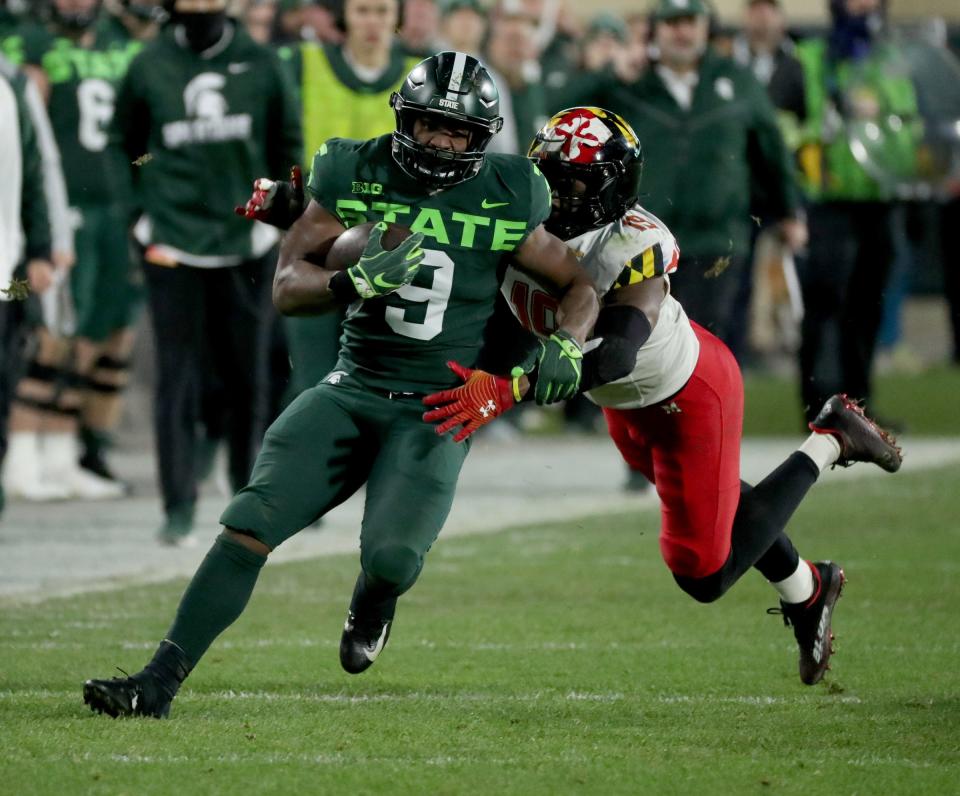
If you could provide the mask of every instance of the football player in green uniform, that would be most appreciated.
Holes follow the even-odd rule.
[[[530,161],[517,156],[486,154],[485,148],[502,123],[496,86],[479,61],[462,53],[443,52],[418,64],[391,100],[397,122],[395,133],[366,141],[332,139],[318,150],[308,186],[311,202],[283,240],[273,298],[281,312],[318,313],[348,304],[338,364],[320,384],[302,393],[268,430],[251,479],[222,514],[223,530],[188,587],[170,631],[145,669],[131,677],[86,681],[83,699],[95,710],[117,715],[165,716],[181,683],[216,637],[241,614],[270,551],[367,484],[366,504],[361,530],[361,567],[340,644],[340,662],[347,672],[360,673],[375,661],[388,638],[398,597],[413,585],[451,507],[457,477],[469,447],[437,435],[422,420],[422,397],[457,381],[445,363],[450,360],[475,363],[499,288],[503,255],[559,289],[558,326],[537,355],[537,399],[545,404],[575,393],[580,380],[581,344],[598,315],[596,288],[566,246],[542,227],[552,208],[549,186]],[[413,233],[392,251],[380,247],[383,224],[375,226],[361,258],[346,270],[330,271],[305,260],[327,250],[346,227],[373,220],[404,223]],[[518,390],[522,370],[512,377]]]
[[[76,310],[75,338],[68,343],[61,335],[69,330],[51,328],[41,333],[39,352],[19,388],[13,421],[18,428],[36,427],[43,432],[42,473],[67,496],[98,498],[121,496],[123,488],[108,471],[102,452],[118,420],[133,340],[132,321],[140,293],[131,259],[127,231],[131,210],[128,170],[122,154],[108,136],[118,84],[141,46],[123,26],[98,25],[100,6],[99,0],[53,0],[48,28],[23,28],[23,56],[48,93],[49,116],[59,149],[75,224],[76,264],[70,275],[70,289]],[[82,471],[76,466],[76,428],[78,414],[85,443]]]

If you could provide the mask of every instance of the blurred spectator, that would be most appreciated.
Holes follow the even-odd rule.
[[[438,0],[404,0],[402,23],[399,30],[399,37],[407,53],[421,59],[433,54],[438,51],[438,42],[440,34],[440,19],[441,13],[438,4]]]
[[[97,0],[53,0],[48,28],[24,32],[23,55],[48,90],[51,123],[60,152],[76,231],[77,264],[56,300],[43,301],[45,327],[38,332],[39,346],[23,380],[18,385],[11,423],[16,433],[40,437],[38,446],[14,445],[15,456],[24,456],[24,467],[10,467],[41,478],[34,489],[23,479],[19,488],[35,495],[46,491],[49,497],[109,498],[122,496],[124,488],[107,466],[105,454],[112,433],[119,421],[133,340],[132,323],[141,296],[131,261],[126,230],[131,211],[128,174],[121,151],[109,143],[108,132],[116,87],[141,44],[131,38],[131,28],[147,35],[151,25],[126,24],[119,15],[133,16],[118,4],[111,5],[112,13],[100,15]],[[82,456],[77,451],[78,426],[83,442]]]
[[[25,76],[17,71],[9,61],[0,56],[0,172],[4,175],[5,189],[0,200],[0,466],[4,463],[7,446],[7,423],[12,391],[20,370],[23,339],[24,302],[14,282],[18,267],[26,261],[24,272],[31,290],[38,293],[47,290],[52,283],[54,267],[51,261],[51,239],[45,194],[39,188],[44,182],[40,148],[27,106]],[[5,502],[4,490],[0,487],[0,512]]]
[[[235,490],[246,483],[264,429],[266,402],[266,367],[275,231],[236,217],[232,211],[237,198],[245,196],[254,177],[267,175],[281,179],[302,155],[299,119],[293,91],[276,56],[225,15],[226,0],[176,0],[171,21],[131,64],[119,94],[115,118],[117,133],[134,168],[143,213],[134,232],[144,251],[144,266],[155,337],[157,376],[154,408],[161,488],[166,519],[159,532],[160,542],[180,545],[191,532],[197,492],[196,434],[206,366],[214,365],[225,387],[222,411],[228,431],[230,480]]]
[[[479,0],[446,0],[442,7],[442,15],[440,25],[440,39],[437,45],[440,51],[447,49],[466,53],[481,58],[488,27],[486,11]]]
[[[547,117],[555,111],[570,105],[566,98],[567,87],[570,81],[577,76],[580,53],[580,41],[583,30],[577,15],[571,13],[566,0],[504,0],[502,7],[510,13],[520,13],[533,21],[535,26],[534,42],[541,71]]]
[[[624,20],[630,34],[631,41],[645,48],[649,43],[651,31],[650,16],[647,11],[628,13]]]
[[[948,303],[952,335],[952,362],[960,367],[960,163],[958,163],[955,178],[951,184],[950,194],[943,204],[940,215],[940,228],[945,292]],[[955,57],[960,59],[960,28],[957,28],[955,37],[948,43]],[[958,128],[955,147],[960,151],[960,133]],[[956,151],[955,157],[960,158],[960,152]]]
[[[753,253],[747,268],[742,271],[737,304],[752,311],[740,313],[733,319],[728,340],[743,365],[749,365],[755,355],[794,354],[798,343],[802,305],[792,253],[783,243],[766,212],[767,201],[760,185],[755,185],[752,198],[752,213],[759,221],[753,232]],[[794,54],[795,46],[786,33],[786,20],[779,0],[747,0],[743,14],[743,31],[732,42],[733,57],[740,65],[750,69],[764,87],[777,112],[778,123],[789,151],[795,152],[799,144],[799,124],[805,117],[805,99],[802,66]]]
[[[628,43],[629,34],[625,23],[616,15],[604,12],[596,16],[591,20],[581,44],[581,67],[587,71],[596,72],[612,67],[615,62],[622,58]]]
[[[391,132],[395,126],[390,96],[419,59],[406,54],[397,36],[400,13],[400,0],[346,0],[337,23],[344,37],[343,45],[304,43],[295,54],[301,86],[303,125],[305,146],[300,162],[310,164],[316,151],[328,139],[336,137],[366,139]],[[293,396],[318,383],[336,363],[341,316],[337,313],[326,313],[314,317],[283,317],[292,368],[290,391]]]
[[[744,10],[743,31],[733,42],[733,56],[737,62],[751,70],[759,82],[767,88],[768,95],[775,108],[793,115],[795,123],[805,117],[805,102],[803,68],[796,56],[794,43],[786,34],[786,20],[779,0],[748,0]]]
[[[881,0],[830,0],[831,27],[827,39],[813,38],[800,42],[796,51],[804,69],[806,118],[799,158],[809,199],[810,249],[800,271],[805,307],[800,354],[801,395],[807,419],[812,419],[828,396],[841,391],[868,402],[872,394],[872,364],[888,278],[894,255],[892,213],[896,179],[886,169],[904,170],[915,157],[916,98],[909,77],[897,66],[898,56],[894,47],[880,38],[884,25]]]
[[[114,29],[113,38],[120,38],[124,32],[127,37],[142,41],[150,40],[155,36],[166,13],[163,8],[163,0],[104,0],[102,14],[99,26],[106,30]]]
[[[246,8],[244,15],[244,25],[251,38],[256,42],[262,44],[268,44],[272,42],[277,13],[277,5],[275,0],[253,0]]]
[[[339,44],[343,38],[341,29],[337,26],[338,10],[343,4],[339,0],[279,0],[272,44],[284,44],[307,41]]]
[[[463,52],[485,60],[484,47],[487,40],[488,24],[488,15],[479,0],[448,0],[443,6],[443,15],[441,21],[441,37],[437,45],[439,51],[445,49]],[[518,143],[515,118],[513,112],[511,99],[505,88],[507,83],[506,78],[498,74],[495,68],[487,61],[486,66],[489,73],[500,90],[500,112],[505,121],[500,133],[494,137],[488,147],[488,151],[514,154],[518,153]]]
[[[501,114],[505,119],[504,129],[493,140],[503,139],[493,151],[508,151],[525,154],[530,142],[547,117],[546,95],[543,88],[541,68],[538,59],[536,22],[520,6],[512,4],[501,8],[494,16],[487,48],[487,61],[493,70],[501,98]],[[512,122],[513,136],[511,138],[509,128]],[[498,149],[509,145],[511,149]]]
[[[779,223],[782,231],[797,247],[804,242],[805,226],[797,218],[799,198],[793,178],[793,170],[770,104],[761,87],[748,71],[715,53],[707,46],[709,11],[703,0],[659,0],[654,9],[654,42],[658,60],[635,83],[609,83],[594,90],[589,100],[622,114],[638,133],[645,155],[642,203],[674,231],[681,251],[681,267],[671,279],[671,287],[690,317],[726,340],[732,319],[741,310],[735,303],[742,269],[746,268],[751,234],[750,201],[753,185],[764,187],[768,214]]]

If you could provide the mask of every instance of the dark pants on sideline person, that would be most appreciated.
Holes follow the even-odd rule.
[[[729,347],[735,332],[735,320],[738,313],[747,313],[747,307],[738,307],[737,303],[741,292],[742,273],[748,268],[747,256],[741,255],[687,255],[681,248],[680,263],[678,270],[670,276],[672,294],[682,305],[688,317],[721,339]]]
[[[942,242],[942,261],[944,272],[944,290],[948,305],[952,337],[952,361],[960,366],[960,198],[956,198],[942,206],[940,220],[940,231]]]
[[[8,425],[11,403],[15,390],[23,369],[23,353],[25,338],[25,302],[17,300],[0,301],[0,466],[3,463],[8,445]],[[0,511],[3,504],[0,498]]]
[[[220,268],[172,267],[144,264],[156,345],[157,369],[154,416],[161,490],[166,513],[195,504],[197,493],[195,458],[198,425],[204,392],[204,368],[214,367],[223,389],[222,417],[229,448],[229,475],[235,491],[246,484],[266,426],[267,355],[271,314],[270,289],[274,258],[270,255],[235,266]]]
[[[808,421],[816,416],[826,399],[836,392],[845,392],[854,398],[870,400],[872,386],[871,371],[877,336],[883,309],[883,293],[887,283],[894,255],[891,225],[892,204],[879,202],[828,202],[810,206],[808,213],[810,240],[808,257],[800,264],[799,273],[805,310],[800,351],[801,395]]]

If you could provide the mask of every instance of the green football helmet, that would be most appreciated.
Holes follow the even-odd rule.
[[[476,58],[459,52],[445,51],[425,59],[411,70],[399,91],[392,93],[390,100],[396,119],[396,128],[393,134],[392,155],[402,170],[415,179],[435,187],[449,187],[471,179],[480,171],[489,141],[502,128],[503,120],[499,113],[499,93],[495,83],[485,68]],[[417,119],[432,115],[440,116],[468,129],[470,136],[467,150],[463,152],[442,150],[419,143],[414,136],[414,126]]]

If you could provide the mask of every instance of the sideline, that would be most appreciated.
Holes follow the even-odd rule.
[[[0,604],[7,605],[191,576],[219,529],[218,517],[227,500],[211,488],[200,498],[197,515],[197,547],[173,550],[157,545],[152,537],[161,520],[159,501],[152,489],[141,489],[142,495],[108,503],[10,504],[0,525]],[[631,511],[645,511],[649,523],[657,523],[655,494],[631,495],[621,491],[625,470],[610,439],[599,437],[522,438],[509,442],[481,441],[470,454],[462,474],[454,507],[437,544],[452,536],[496,532],[507,527]],[[321,528],[304,530],[271,555],[271,561],[282,562],[356,551],[363,498],[360,492],[328,515]],[[904,471],[909,472],[960,461],[960,437],[906,440]],[[761,478],[797,447],[797,439],[745,440],[742,458],[743,477],[750,482]],[[866,464],[825,472],[823,482],[892,476]],[[120,472],[135,471],[148,483],[153,459],[145,452],[117,457]]]

